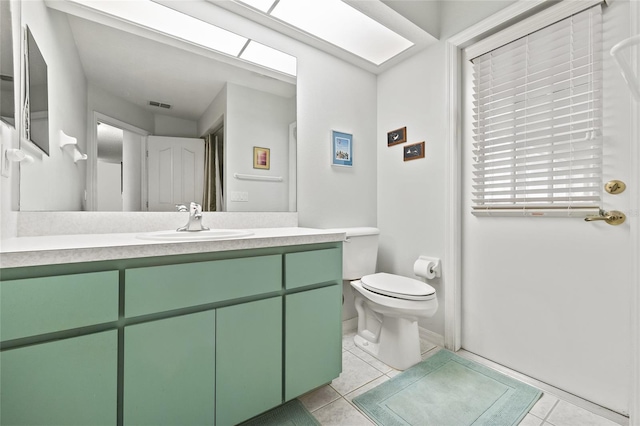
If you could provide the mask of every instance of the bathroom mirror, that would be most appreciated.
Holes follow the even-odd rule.
[[[50,82],[53,87],[49,106],[60,105],[59,96],[66,97],[65,88],[56,86],[60,78],[56,73],[63,72],[73,56],[79,60],[86,85],[86,116],[81,119],[86,124],[82,130],[74,130],[68,115],[58,119],[60,129],[51,129],[52,138],[61,130],[78,140],[78,145],[90,158],[76,163],[67,158],[65,167],[80,179],[86,180],[86,197],[76,210],[121,211],[120,206],[99,208],[95,194],[105,185],[116,198],[123,190],[123,175],[131,171],[135,164],[126,164],[127,141],[133,137],[144,144],[149,136],[200,138],[216,133],[223,139],[224,167],[225,211],[295,211],[296,187],[295,183],[296,167],[295,145],[296,99],[295,77],[280,76],[258,67],[237,66],[232,62],[219,60],[190,46],[184,47],[177,43],[164,43],[162,37],[139,30],[129,31],[52,9],[47,9],[56,25],[66,27],[55,32],[69,35],[63,49],[65,57],[51,59]],[[37,178],[56,179],[58,174],[50,174],[45,158],[21,169],[21,211],[75,210],[69,208],[53,208],[43,202],[51,196],[35,195]],[[147,170],[137,170],[142,202],[129,203],[122,211],[155,211],[145,206],[145,193],[153,182]],[[253,170],[253,145],[271,148],[271,170]],[[134,157],[148,168],[145,151],[136,145]],[[248,174],[267,178],[262,180],[241,180],[234,176]],[[98,123],[118,128],[104,137]],[[215,108],[218,102],[227,103],[222,114]],[[45,52],[45,56],[58,54],[59,50]],[[99,173],[105,164],[111,172]],[[109,176],[106,180],[100,181],[100,175]]]
[[[12,31],[12,19],[11,2],[7,1],[0,1],[0,100],[0,120],[15,128],[15,93],[13,36]]]
[[[49,155],[50,151],[49,142],[49,110],[48,95],[49,91],[48,84],[48,68],[41,51],[28,25],[26,29],[27,47],[26,75],[25,82],[28,90],[26,90],[28,102],[26,109],[25,120],[26,137],[36,146],[46,154]]]

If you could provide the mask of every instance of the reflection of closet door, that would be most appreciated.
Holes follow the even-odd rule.
[[[204,170],[204,143],[203,139],[170,137],[148,136],[148,165],[149,211],[175,211],[175,204],[187,204],[193,200],[201,205],[203,196]]]

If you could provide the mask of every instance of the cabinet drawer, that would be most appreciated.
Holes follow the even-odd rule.
[[[278,291],[282,288],[282,263],[280,255],[266,256],[162,266],[131,269],[125,270],[125,315],[129,317],[176,309]]]
[[[332,248],[305,252],[285,254],[285,287],[289,289],[327,282],[342,282],[342,256],[340,248]]]
[[[3,341],[113,321],[118,320],[118,271],[113,271],[5,281],[0,283],[0,336]]]

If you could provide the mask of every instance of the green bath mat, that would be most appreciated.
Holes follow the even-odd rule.
[[[474,362],[462,358],[447,350],[443,350],[375,388],[355,398],[353,402],[378,424],[385,426],[401,425],[422,426],[464,426],[468,425],[485,426],[517,425],[529,411],[542,394],[539,390]]]
[[[240,426],[320,426],[320,424],[315,418],[303,405],[299,400],[295,399],[284,404],[245,422]]]

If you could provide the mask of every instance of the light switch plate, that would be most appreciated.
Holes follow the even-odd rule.
[[[248,202],[248,192],[232,191],[230,194],[230,201],[235,202]]]

